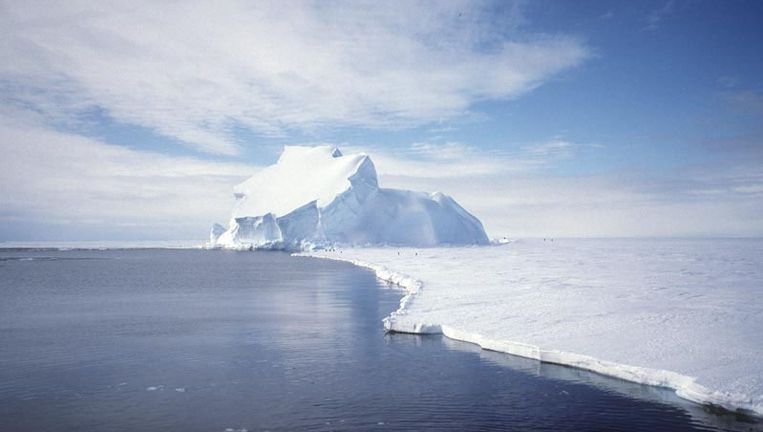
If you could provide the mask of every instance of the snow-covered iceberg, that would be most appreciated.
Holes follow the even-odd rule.
[[[370,157],[364,154],[343,155],[338,148],[328,146],[306,147],[287,145],[276,164],[265,168],[234,188],[236,203],[227,230],[215,223],[210,234],[210,245],[214,247],[237,248],[273,248],[302,249],[321,244],[344,244],[351,245],[388,244],[418,246],[487,244],[489,240],[480,221],[464,209],[452,198],[439,192],[429,193],[379,188],[376,170]]]

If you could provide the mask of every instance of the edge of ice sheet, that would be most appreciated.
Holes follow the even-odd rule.
[[[313,254],[309,252],[298,252],[291,255],[346,262],[350,263],[356,266],[368,269],[374,272],[377,278],[388,283],[401,287],[406,293],[401,299],[397,310],[393,312],[387,317],[383,319],[384,328],[388,331],[404,333],[427,334],[438,334],[442,333],[441,326],[433,324],[415,324],[409,331],[401,330],[395,328],[394,321],[396,317],[407,314],[406,308],[423,286],[422,282],[412,277],[392,271],[383,266],[370,263],[364,261],[346,258],[322,256]]]
[[[752,397],[742,394],[715,391],[696,383],[696,378],[670,371],[633,366],[599,359],[585,355],[555,350],[543,349],[537,346],[513,341],[491,339],[475,333],[466,332],[449,326],[432,323],[417,323],[410,325],[402,325],[396,322],[396,318],[407,314],[406,308],[414,299],[424,286],[423,282],[408,275],[395,272],[383,266],[349,258],[324,256],[306,252],[292,254],[292,255],[347,262],[373,271],[378,279],[401,287],[406,293],[400,301],[399,308],[383,320],[384,328],[391,332],[417,334],[441,334],[451,339],[475,344],[485,350],[500,352],[537,360],[543,362],[569,366],[620,379],[641,384],[669,388],[675,391],[678,396],[696,403],[717,406],[730,411],[763,416],[763,401],[754,401]]]

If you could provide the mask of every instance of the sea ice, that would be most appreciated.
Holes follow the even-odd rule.
[[[685,399],[763,414],[763,258],[763,240],[557,240],[520,240],[490,247],[406,248],[355,248],[338,251],[312,251],[308,255],[350,261],[373,269],[380,278],[400,285],[409,290],[399,309],[384,321],[389,330],[414,333],[442,333],[451,338],[476,343],[484,348],[577,367],[636,382],[673,388]]]

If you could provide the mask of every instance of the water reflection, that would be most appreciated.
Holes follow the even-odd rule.
[[[380,320],[396,308],[402,293],[379,284],[371,273],[347,264],[269,253],[141,250],[137,251],[0,252],[0,286],[0,430],[151,430],[222,431],[228,428],[253,430],[560,430],[683,430],[734,429],[743,424],[706,421],[697,407],[683,402],[664,391],[633,385],[576,370],[480,350],[475,346],[437,337],[384,334]],[[48,257],[53,259],[21,260],[31,257]]]
[[[482,349],[474,344],[454,340],[442,337],[442,343],[450,350],[478,355],[483,362],[507,368],[534,376],[570,383],[588,385],[607,392],[640,401],[648,401],[677,407],[689,414],[695,424],[726,430],[740,431],[761,430],[760,420],[749,416],[729,412],[722,412],[713,408],[693,403],[677,396],[674,390],[652,386],[647,386],[610,377],[577,368],[542,362],[535,360]]]

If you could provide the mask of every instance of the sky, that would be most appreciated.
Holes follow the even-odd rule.
[[[448,193],[481,220],[492,237],[763,237],[763,2],[682,0],[626,1],[289,1],[161,1],[0,1],[0,241],[205,239],[212,222],[227,223],[233,203],[232,187],[276,160],[284,145],[330,144],[372,155],[382,186]]]

